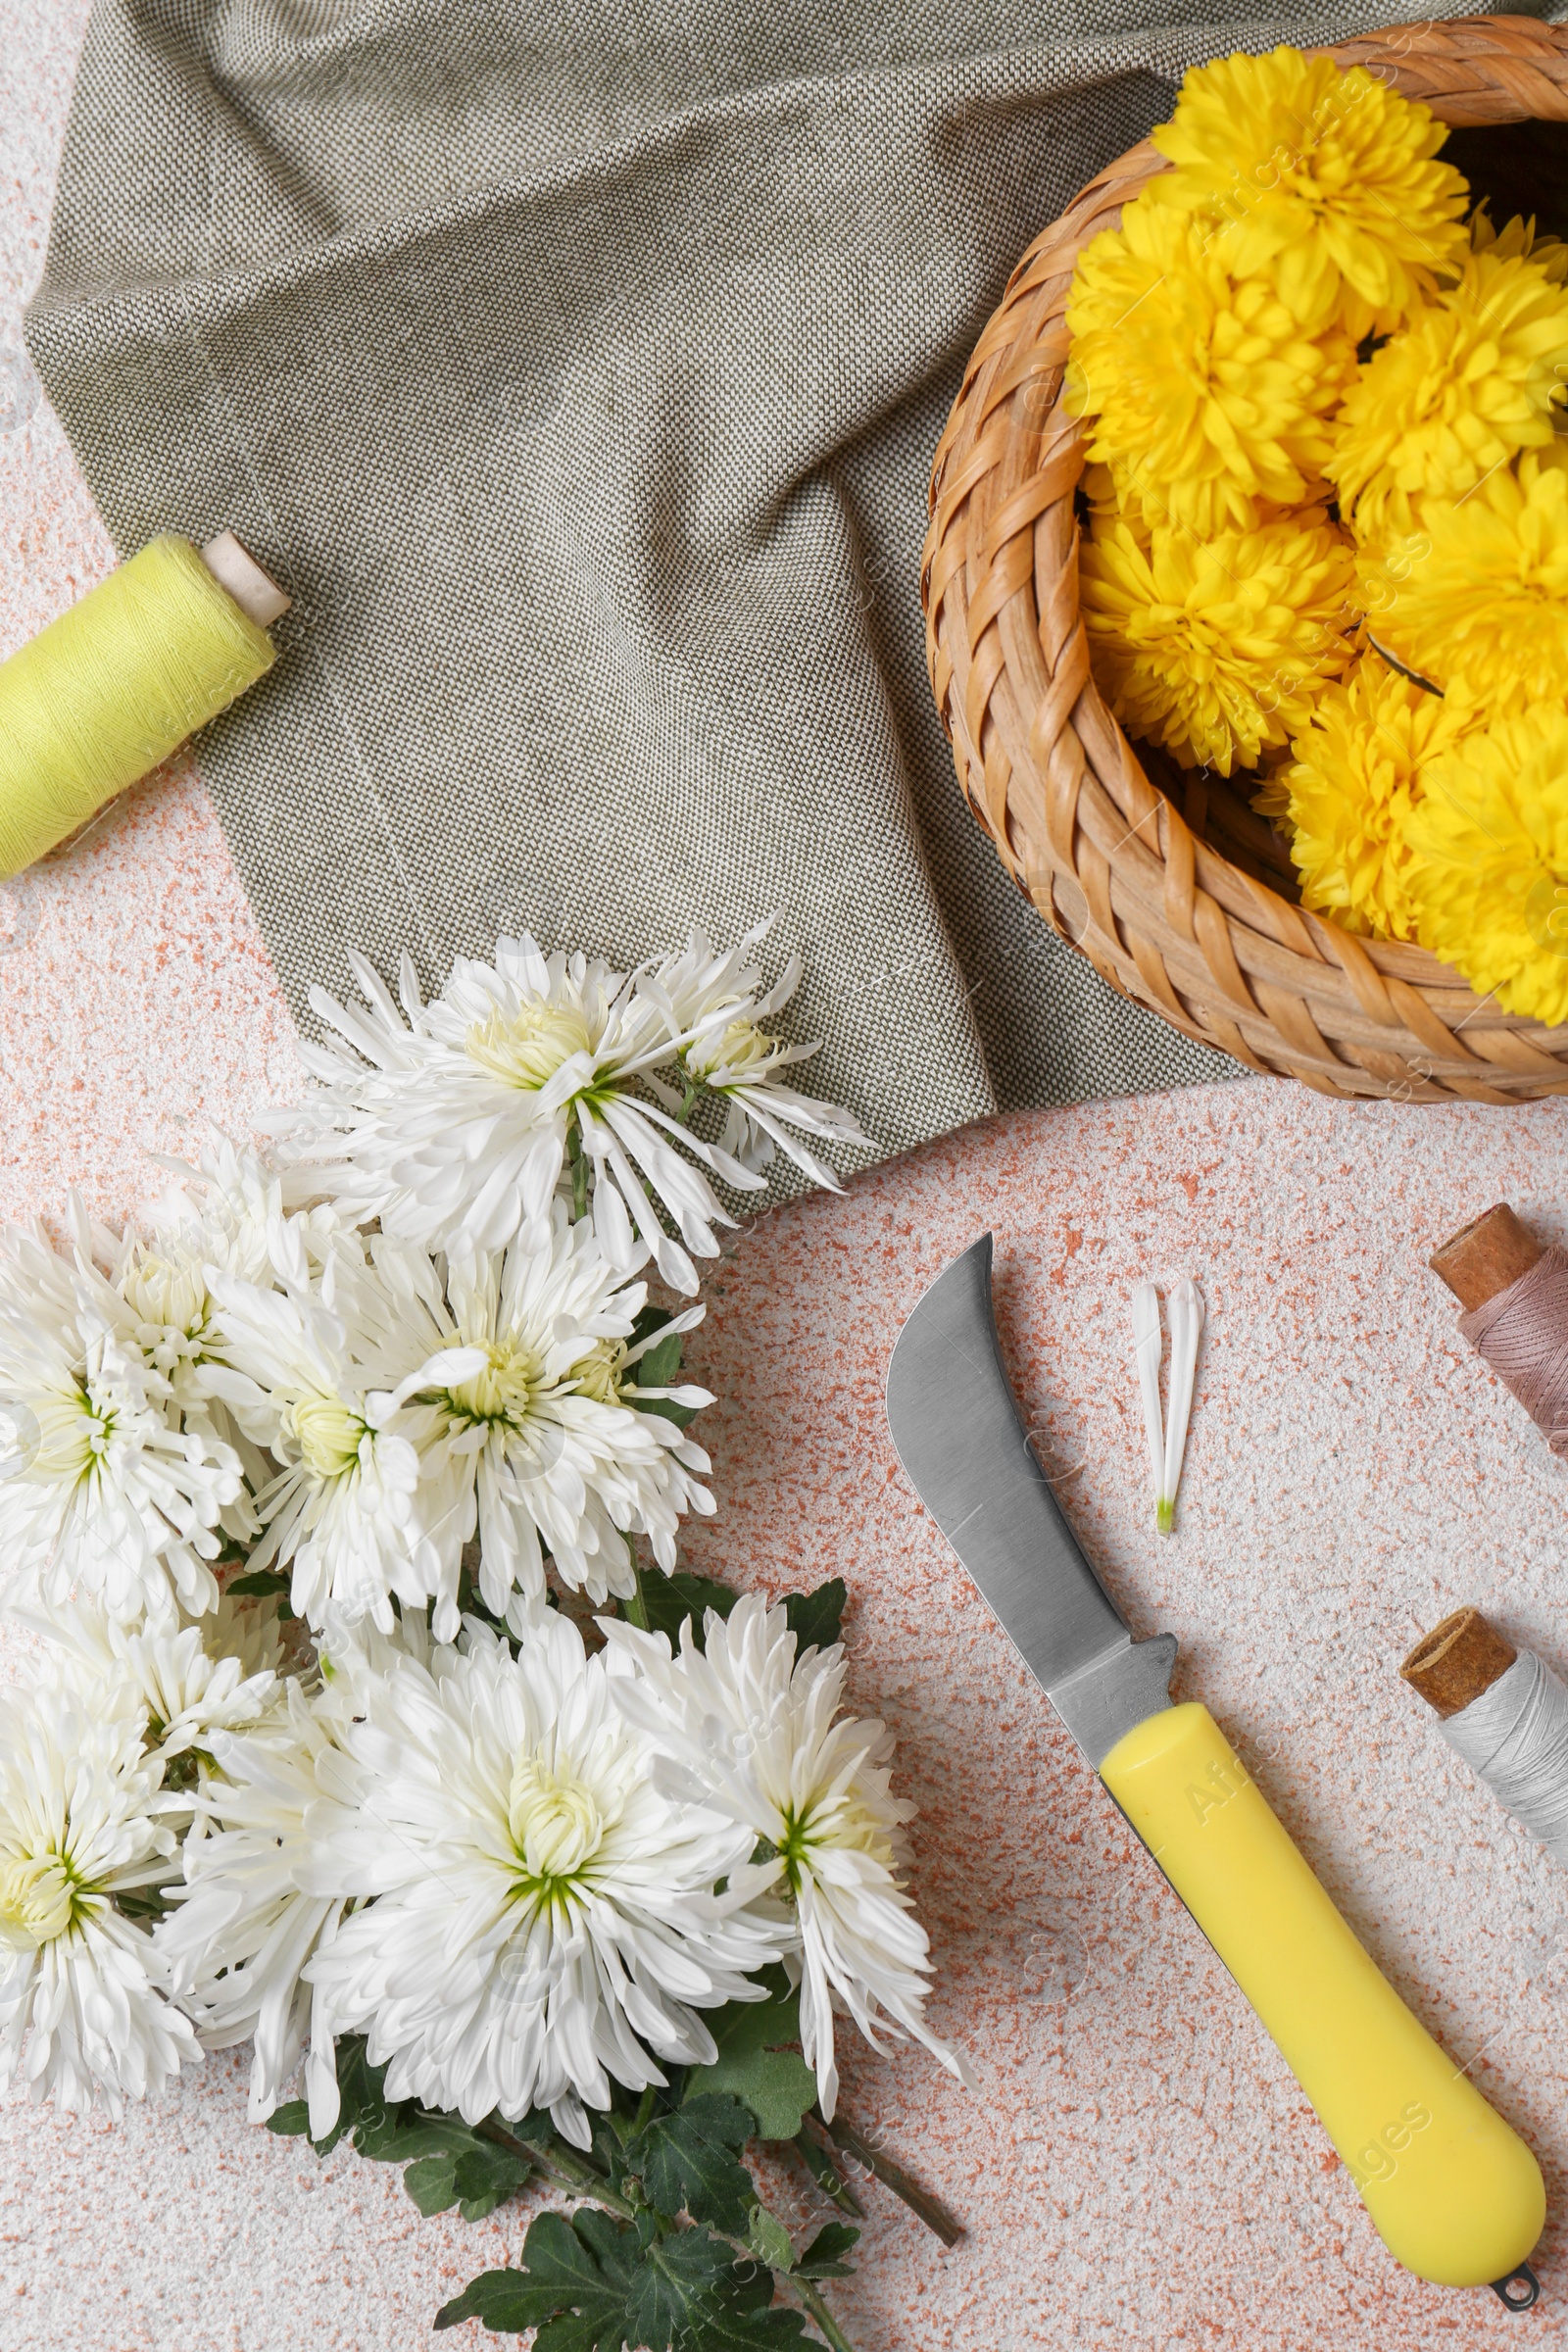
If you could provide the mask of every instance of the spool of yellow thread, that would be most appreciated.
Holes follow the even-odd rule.
[[[0,881],[18,873],[76,830],[111,799],[148,773],[264,674],[276,657],[266,626],[289,608],[289,601],[231,534],[225,532],[199,550],[175,536],[157,538],[0,666]]]

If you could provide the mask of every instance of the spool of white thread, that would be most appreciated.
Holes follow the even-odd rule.
[[[1523,1650],[1497,1681],[1458,1712],[1441,1721],[1442,1735],[1522,1826],[1560,1861],[1568,1865],[1568,1689],[1536,1654]]]
[[[1401,1674],[1439,1714],[1444,1739],[1523,1827],[1556,1858],[1568,1865],[1568,1688],[1536,1654],[1518,1650],[1471,1605],[1453,1614],[1416,1644],[1401,1667]]]

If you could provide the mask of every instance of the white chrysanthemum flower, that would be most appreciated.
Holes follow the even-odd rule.
[[[242,1493],[241,1466],[234,1450],[204,1427],[182,1427],[168,1382],[138,1346],[128,1307],[79,1248],[74,1264],[59,1255],[38,1230],[13,1233],[0,1244],[0,1399],[4,1399],[6,1458],[0,1465],[0,1544],[12,1568],[41,1572],[46,1599],[58,1605],[75,1586],[122,1619],[172,1615],[175,1599],[193,1616],[216,1603],[219,1590],[208,1566],[221,1548],[217,1527]]]
[[[646,1750],[616,1701],[629,1669],[603,1653],[589,1658],[575,1627],[552,1613],[513,1659],[504,1643],[470,1626],[466,1651],[436,1650],[429,1671],[407,1659],[355,1693],[368,1718],[342,1733],[361,1774],[353,1829],[323,1843],[317,1864],[330,1884],[378,1899],[351,1915],[309,1967],[336,2031],[366,2030],[372,2063],[388,2062],[387,2095],[458,2112],[470,2122],[546,2105],[565,2136],[589,2145],[586,2108],[608,2108],[612,2080],[635,2090],[664,2080],[657,2061],[710,2063],[715,2045],[698,2011],[760,1993],[748,1977],[779,1953],[782,1931],[746,1908],[765,1875],[750,1867],[751,1831],[711,1809],[663,1796],[650,1783]]]
[[[48,1642],[61,1671],[91,1702],[95,1696],[116,1713],[141,1707],[144,1746],[169,1766],[185,1757],[200,1775],[210,1768],[214,1736],[252,1726],[277,1705],[283,1654],[274,1610],[261,1603],[220,1599],[217,1609],[182,1627],[161,1622],[126,1627],[95,1602],[80,1596],[54,1610],[36,1597],[14,1602],[7,1614]]]
[[[601,1620],[611,1643],[634,1659],[641,1672],[625,1689],[626,1708],[675,1766],[708,1788],[710,1801],[777,1854],[772,1875],[794,1906],[804,2056],[816,2072],[822,2113],[831,2119],[837,2095],[833,2012],[841,2003],[873,2045],[888,2021],[922,2042],[959,2081],[970,2082],[964,2061],[926,2028],[922,2013],[930,1969],[928,1941],[899,1873],[905,1859],[904,1826],[915,1808],[892,1795],[888,1769],[894,1741],[880,1723],[838,1718],[846,1668],[841,1647],[797,1654],[784,1610],[754,1593],[743,1596],[726,1621],[710,1611],[700,1651],[687,1623],[676,1656],[665,1638]]]
[[[172,1802],[161,1793],[162,1763],[144,1752],[144,1715],[127,1690],[119,1705],[106,1686],[77,1685],[68,1671],[0,1690],[0,2082],[21,2070],[32,2095],[80,2112],[98,2103],[118,2117],[126,2097],[144,2097],[201,2055],[188,2022],[162,1997],[163,1968],[145,1932],[115,1908],[115,1894],[166,1883],[177,1875],[174,1835],[164,1816]]]
[[[71,1224],[78,1260],[102,1308],[106,1286],[120,1303],[108,1309],[123,1342],[141,1352],[151,1389],[186,1434],[198,1434],[229,1449],[239,1461],[245,1483],[220,1512],[218,1526],[233,1542],[247,1544],[260,1532],[252,1495],[275,1471],[214,1393],[208,1375],[218,1342],[210,1276],[215,1270],[270,1288],[275,1279],[271,1262],[279,1254],[303,1263],[322,1258],[337,1219],[325,1207],[285,1219],[280,1177],[257,1155],[220,1136],[194,1166],[163,1160],[178,1179],[144,1215],[140,1225],[119,1233],[88,1218],[79,1200],[72,1200]]]
[[[130,1311],[133,1334],[149,1360],[168,1379],[175,1400],[188,1417],[215,1409],[205,1371],[216,1348],[216,1307],[207,1279],[211,1270],[269,1290],[275,1285],[274,1260],[324,1263],[336,1223],[334,1212],[324,1207],[285,1216],[281,1176],[258,1155],[219,1136],[194,1166],[164,1160],[176,1179],[147,1212],[148,1234],[118,1236],[94,1227],[95,1254]],[[232,1429],[220,1406],[220,1434],[232,1440]]]
[[[639,983],[642,993],[662,1006],[671,1034],[689,1038],[680,1059],[686,1076],[721,1099],[726,1108],[719,1149],[760,1177],[779,1149],[814,1182],[834,1191],[843,1190],[834,1172],[808,1148],[803,1134],[867,1151],[875,1148],[848,1109],[810,1098],[779,1082],[781,1072],[815,1057],[820,1043],[787,1044],[764,1031],[760,1024],[791,1002],[803,975],[799,958],[791,956],[773,989],[767,990],[753,958],[771,925],[771,918],[756,927],[727,956],[712,950],[704,931],[695,930],[684,953],[660,964]],[[682,1106],[682,1098],[650,1073],[647,1083],[672,1110]]]
[[[593,1217],[607,1255],[625,1274],[652,1253],[664,1280],[689,1295],[698,1287],[689,1252],[716,1255],[715,1223],[733,1223],[687,1153],[732,1186],[755,1190],[759,1180],[730,1156],[695,1137],[657,1102],[639,1098],[636,1084],[650,1070],[672,1061],[683,1043],[636,982],[581,956],[546,956],[527,935],[499,942],[494,965],[460,958],[439,997],[425,1005],[407,956],[400,975],[401,1009],[364,957],[350,959],[365,1002],[347,1008],[314,989],[311,1005],[343,1044],[301,1049],[322,1091],[297,1112],[274,1114],[271,1125],[311,1130],[283,1145],[284,1154],[356,1219],[379,1218],[385,1232],[448,1251],[505,1249],[519,1237],[543,1246],[556,1189],[580,1161],[595,1174]],[[684,1250],[664,1234],[652,1201],[660,1201],[680,1229]]]
[[[311,1700],[297,1682],[287,1685],[282,1715],[247,1734],[218,1733],[212,1742],[220,1776],[206,1781],[197,1805],[206,1835],[188,1838],[184,1850],[185,1886],[156,1931],[155,1942],[171,1973],[172,1990],[195,2020],[204,2045],[216,2049],[254,2039],[249,2109],[252,2121],[263,2121],[277,2107],[303,2056],[311,2133],[321,2138],[337,2120],[339,2108],[333,2037],[323,2019],[320,1994],[301,1978],[307,1963],[329,1944],[345,1909],[345,1896],[329,1885],[322,1890],[315,1866],[325,1824],[332,1818],[331,1765],[344,1763],[333,1731],[344,1710],[329,1690]]]
[[[290,1211],[285,1201],[282,1171],[267,1158],[217,1131],[193,1164],[160,1154],[157,1162],[174,1179],[151,1207],[147,1220],[155,1238],[187,1241],[206,1262],[228,1274],[260,1283],[269,1280],[269,1265],[277,1254],[279,1227],[288,1227],[291,1248],[321,1263],[340,1222],[334,1210],[325,1202]]]
[[[118,1234],[94,1225],[91,1252],[127,1304],[136,1340],[185,1409],[207,1402],[200,1370],[211,1351],[214,1307],[207,1282],[208,1267],[270,1288],[270,1231],[283,1220],[281,1178],[251,1152],[241,1153],[224,1138],[193,1168],[178,1168],[182,1181],[168,1188],[144,1219],[150,1231]]]
[[[626,1345],[647,1295],[643,1283],[623,1285],[586,1222],[567,1224],[564,1204],[557,1202],[548,1249],[454,1259],[447,1271],[453,1346],[480,1351],[482,1370],[434,1394],[433,1400],[446,1423],[448,1473],[460,1504],[445,1516],[451,1551],[441,1589],[455,1589],[458,1552],[478,1527],[480,1593],[492,1614],[511,1614],[517,1632],[536,1620],[545,1603],[544,1550],[564,1582],[599,1602],[636,1589],[626,1538],[644,1533],[663,1567],[674,1568],[679,1518],[687,1511],[711,1512],[713,1499],[697,1476],[710,1468],[709,1456],[668,1418],[637,1408],[640,1399],[670,1398],[695,1408],[712,1400],[700,1387],[642,1390],[635,1385],[635,1365],[649,1347],[700,1320],[701,1308],[673,1318],[638,1347]],[[438,1640],[451,1640],[458,1631],[455,1616],[434,1626]]]
[[[207,1381],[249,1437],[282,1466],[255,1499],[267,1534],[251,1557],[250,1568],[292,1567],[292,1607],[318,1628],[330,1610],[345,1625],[368,1615],[385,1631],[393,1625],[392,1597],[416,1608],[432,1598],[455,1618],[457,1564],[431,1527],[454,1508],[452,1494],[437,1487],[442,1458],[426,1459],[444,1433],[443,1417],[431,1406],[409,1401],[423,1388],[478,1376],[485,1361],[478,1352],[448,1349],[440,1283],[427,1255],[387,1242],[340,1232],[318,1273],[300,1253],[274,1264],[283,1287],[271,1291],[212,1272],[224,1363],[210,1366]]]

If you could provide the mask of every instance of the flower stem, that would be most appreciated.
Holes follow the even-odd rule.
[[[1172,1534],[1174,1527],[1175,1506],[1174,1498],[1161,1495],[1156,1502],[1156,1530],[1163,1535]]]
[[[843,2117],[836,2117],[831,2125],[819,2126],[837,2147],[859,2162],[875,2178],[906,2204],[945,2245],[954,2245],[963,2236],[962,2228],[936,2199],[917,2185],[885,2152],[870,2145]]]
[[[490,2119],[479,2127],[482,2134],[526,2160],[543,2178],[569,2193],[590,2198],[626,2220],[635,2219],[635,2208],[615,2191],[600,2172],[586,2159],[565,2148],[543,2149],[535,2142],[520,2139]]]
[[[623,1537],[631,1566],[634,1583],[632,1594],[622,1596],[621,1605],[626,1621],[643,1631],[651,1630],[643,1585],[642,1572],[637,1556],[634,1539],[628,1534]]]
[[[804,2127],[792,2143],[820,2188],[836,2205],[859,2219],[864,2219],[864,2209],[851,2186],[839,2175],[827,2146],[814,2140]]]
[[[582,1148],[581,1133],[577,1119],[573,1117],[568,1136],[567,1154],[571,1170],[572,1203],[572,1221],[581,1220],[587,1213],[588,1158]]]
[[[838,2326],[824,2297],[814,2282],[792,2273],[788,2275],[788,2282],[798,2294],[818,2329],[834,2352],[854,2352],[854,2348]]]
[[[795,2272],[768,2265],[775,2282],[787,2285],[797,2293],[834,2352],[855,2352],[855,2348],[844,2335],[822,2294],[813,2282]],[[754,2246],[725,2232],[714,2231],[748,2263],[757,2263],[757,2253]]]

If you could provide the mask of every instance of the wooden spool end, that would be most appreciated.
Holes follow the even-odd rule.
[[[220,584],[257,626],[267,628],[290,609],[292,600],[265,572],[231,531],[223,531],[205,544],[200,551],[204,563]]]
[[[1519,1654],[1474,1606],[1467,1606],[1450,1615],[1415,1644],[1402,1663],[1399,1673],[1444,1719],[1458,1713],[1496,1682]]]
[[[1544,1255],[1544,1246],[1529,1232],[1506,1203],[1498,1203],[1471,1222],[1431,1256],[1429,1264],[1450,1290],[1466,1313],[1472,1313],[1523,1276]]]

